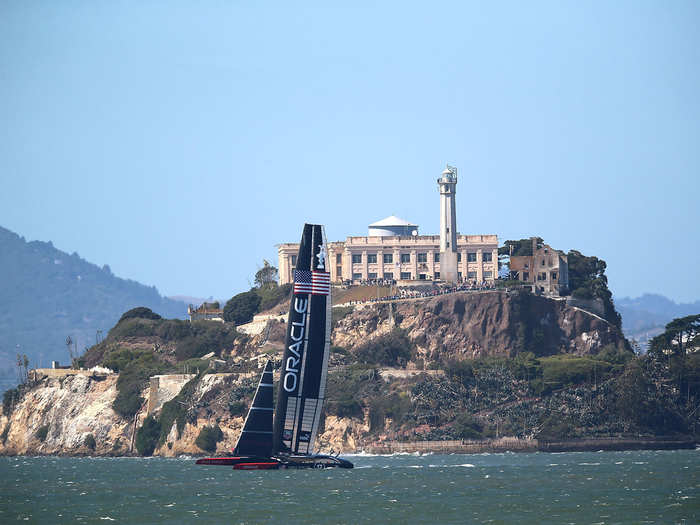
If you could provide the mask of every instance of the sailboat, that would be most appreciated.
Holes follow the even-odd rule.
[[[322,225],[305,224],[294,271],[293,293],[291,297],[284,354],[281,365],[276,407],[273,407],[273,369],[270,360],[266,363],[239,439],[231,457],[213,457],[196,460],[199,465],[229,465],[238,470],[252,470],[294,468],[354,468],[352,463],[337,456],[313,453],[325,396],[330,341],[331,315],[330,276],[324,229]]]

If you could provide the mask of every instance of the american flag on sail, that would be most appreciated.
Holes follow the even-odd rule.
[[[326,272],[322,272],[305,270],[294,270],[294,293],[310,293],[313,295],[329,295],[330,291],[330,273]]]

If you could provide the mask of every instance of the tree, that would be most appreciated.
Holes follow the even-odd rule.
[[[129,310],[123,314],[119,320],[121,322],[127,319],[132,318],[139,318],[143,319],[158,320],[163,318],[160,315],[154,312],[150,309],[146,307],[136,307]]]
[[[602,300],[604,309],[604,318],[616,327],[621,328],[622,324],[621,316],[615,309],[612,299],[612,294],[608,288],[608,283],[605,271],[607,266],[605,261],[594,256],[586,256],[575,250],[571,250],[567,253],[569,276],[569,287],[574,297],[582,299],[593,299],[597,298]]]
[[[147,416],[142,425],[138,430],[135,437],[135,445],[140,455],[145,456],[151,456],[156,446],[161,430],[161,425],[153,416]]]
[[[196,446],[205,451],[212,453],[216,451],[217,443],[223,439],[223,432],[217,424],[212,426],[207,426],[203,427],[195,441]]]
[[[225,305],[223,315],[225,321],[234,323],[238,325],[250,322],[257,311],[261,300],[255,289],[238,294],[231,298]]]
[[[526,239],[514,240],[509,240],[505,241],[503,246],[498,249],[499,256],[533,256],[532,245],[532,241],[531,237]],[[535,237],[538,248],[542,247],[544,243],[543,239],[539,237]]]
[[[258,288],[262,288],[270,286],[277,286],[278,269],[270,264],[267,260],[263,260],[263,267],[258,270],[255,275],[255,286]]]
[[[650,343],[649,351],[654,354],[658,355],[663,354],[684,355],[688,353],[694,352],[700,349],[700,314],[697,314],[674,319],[665,326],[665,331],[652,339]]]

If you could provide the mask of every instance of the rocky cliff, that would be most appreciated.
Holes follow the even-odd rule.
[[[332,355],[328,394],[329,400],[319,444],[322,450],[354,451],[383,436],[415,438],[416,428],[431,438],[455,435],[455,416],[464,410],[482,411],[487,372],[476,372],[476,391],[464,376],[455,382],[439,375],[375,373],[381,362],[355,369],[353,352],[399,327],[414,348],[407,368],[438,367],[452,361],[486,357],[512,357],[523,351],[540,356],[559,354],[594,356],[604,349],[625,350],[626,342],[617,328],[593,314],[566,306],[565,302],[524,294],[486,292],[455,294],[399,303],[362,305],[336,312],[332,342],[337,348]],[[80,454],[113,455],[135,454],[134,431],[141,426],[148,410],[158,418],[165,403],[178,393],[172,381],[150,383],[141,394],[147,401],[135,419],[124,419],[111,408],[117,393],[117,374],[103,376],[71,375],[60,378],[43,378],[27,389],[9,414],[0,416],[0,454]],[[157,446],[153,454],[167,456],[204,453],[194,442],[205,425],[218,425],[224,437],[217,445],[217,453],[228,453],[236,443],[248,403],[257,382],[256,371],[249,373],[206,374],[197,378],[190,396],[179,404],[187,408],[181,428],[171,420],[167,435]],[[498,403],[510,404],[534,396],[527,379],[498,374],[493,381]],[[282,347],[285,325],[277,319],[247,344],[251,347],[273,355]],[[533,429],[541,423],[542,414],[530,424]],[[230,359],[243,359],[233,354]]]
[[[623,349],[627,344],[620,330],[598,316],[581,309],[569,307],[564,300],[555,300],[529,294],[517,294],[495,291],[477,293],[460,293],[391,304],[377,304],[361,305],[336,323],[333,333],[333,344],[350,349],[361,345],[398,327],[406,331],[409,338],[417,345],[418,357],[427,362],[458,358],[478,358],[492,356],[512,357],[520,352],[530,351],[539,356],[567,353],[578,355],[596,354],[609,345]]]

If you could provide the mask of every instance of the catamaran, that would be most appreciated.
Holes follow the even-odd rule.
[[[294,271],[294,284],[290,305],[284,354],[281,365],[276,407],[273,407],[273,369],[270,360],[266,364],[232,457],[213,457],[196,460],[199,465],[227,465],[239,470],[253,470],[291,468],[354,468],[352,463],[337,456],[313,453],[325,396],[330,341],[331,315],[330,276],[324,228],[320,225],[305,224]]]

